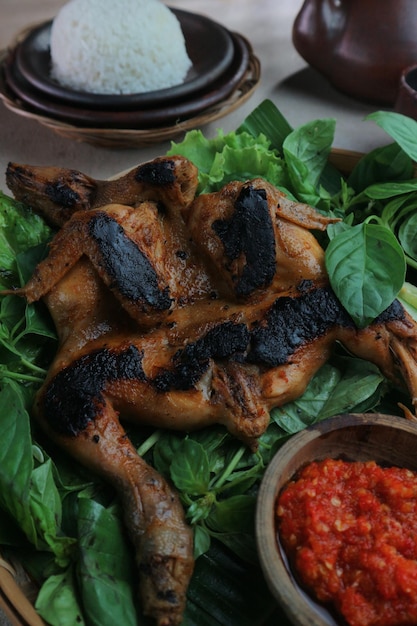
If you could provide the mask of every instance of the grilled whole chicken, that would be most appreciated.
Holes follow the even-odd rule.
[[[417,326],[397,300],[367,328],[358,330],[333,293],[324,266],[324,252],[310,230],[324,230],[330,221],[308,206],[293,202],[262,179],[227,184],[220,192],[194,197],[197,185],[195,166],[180,157],[158,159],[139,167],[117,181],[98,182],[75,172],[10,164],[6,177],[15,195],[61,227],[51,244],[49,256],[40,264],[27,284],[15,292],[31,302],[44,298],[59,334],[59,349],[36,399],[35,414],[47,433],[79,461],[105,477],[117,488],[123,501],[127,524],[136,550],[144,609],[162,626],[180,624],[187,587],[193,569],[192,538],[177,497],[169,485],[138,457],[118,419],[189,431],[219,422],[254,450],[268,424],[270,409],[301,396],[314,373],[327,361],[336,342],[341,342],[351,353],[375,363],[389,380],[407,385],[414,407],[417,403]],[[73,193],[84,199],[69,206],[62,201]],[[55,196],[46,190],[58,185],[63,195]]]

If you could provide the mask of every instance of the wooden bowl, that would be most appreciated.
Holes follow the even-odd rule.
[[[299,626],[326,626],[340,624],[330,612],[310,598],[298,585],[290,570],[285,556],[280,546],[275,527],[275,507],[277,497],[281,490],[302,467],[310,462],[327,458],[342,458],[346,460],[359,461],[373,460],[381,464],[402,467],[417,471],[417,423],[398,417],[376,414],[344,414],[321,422],[292,437],[277,453],[268,467],[263,478],[258,496],[256,516],[256,535],[259,557],[266,581],[272,593],[293,624]]]

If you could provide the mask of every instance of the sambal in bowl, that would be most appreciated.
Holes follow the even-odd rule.
[[[262,568],[269,588],[293,624],[300,626],[401,626],[417,624],[417,423],[403,418],[380,414],[344,414],[321,422],[295,435],[278,451],[266,471],[259,491],[256,516],[257,545]]]

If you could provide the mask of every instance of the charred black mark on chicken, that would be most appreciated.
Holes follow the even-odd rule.
[[[252,362],[275,367],[286,363],[291,355],[300,347],[316,338],[323,336],[333,325],[348,326],[353,326],[352,320],[341,306],[331,289],[325,288],[319,288],[308,292],[304,292],[298,297],[282,297],[277,299],[271,308],[265,320],[260,322],[258,326],[252,331],[252,340],[250,358]]]
[[[399,300],[394,300],[390,306],[384,311],[374,320],[373,325],[384,324],[396,320],[400,321],[405,320],[405,312],[403,307]]]
[[[98,245],[106,272],[113,281],[112,287],[116,288],[123,296],[135,303],[142,303],[156,310],[168,310],[171,304],[168,288],[160,289],[156,272],[146,256],[132,240],[127,236],[118,222],[104,212],[98,212],[89,223],[89,233]]]
[[[275,367],[287,363],[292,354],[300,347],[324,335],[334,326],[355,328],[353,320],[342,306],[330,287],[312,289],[311,291],[305,291],[305,284],[299,297],[279,297],[269,311],[264,321],[260,321],[251,334],[251,349],[249,355],[249,360],[254,363]],[[373,325],[384,324],[391,321],[404,319],[404,309],[397,299],[379,316],[374,320]]]
[[[116,353],[104,348],[82,357],[58,373],[47,388],[44,398],[44,413],[47,421],[55,431],[61,434],[73,436],[85,429],[89,422],[93,420],[99,413],[100,406],[104,406],[104,399],[102,393],[107,383],[116,380],[145,380],[142,364],[143,356],[136,347],[131,345],[128,349],[120,353]]]
[[[246,324],[238,324],[228,321],[213,328],[195,342],[189,344],[177,352],[173,361],[173,369],[164,371],[151,382],[158,391],[185,390],[192,388],[207,370],[209,366],[210,359],[222,359],[242,360],[249,343],[250,334]]]
[[[45,195],[53,202],[59,206],[67,208],[71,208],[75,206],[79,203],[81,199],[79,194],[72,188],[67,184],[59,181],[57,182],[48,184],[45,188]]]
[[[243,254],[245,258],[245,264],[240,276],[235,277],[235,291],[238,296],[248,296],[259,287],[268,287],[274,276],[276,267],[275,237],[265,190],[261,189],[256,189],[249,185],[243,187],[234,205],[235,209],[234,213],[230,220],[217,220],[212,224],[213,229],[223,243],[226,257],[231,261],[238,259]]]
[[[175,165],[174,161],[159,161],[161,162],[146,163],[138,167],[135,174],[135,179],[139,182],[145,183],[157,186],[166,186],[171,185],[176,181],[175,170]]]

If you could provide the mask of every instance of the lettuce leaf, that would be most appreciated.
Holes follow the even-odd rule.
[[[31,211],[21,203],[17,202],[0,191],[0,288],[11,288],[16,277],[16,258],[19,253],[46,241],[51,237],[51,230],[45,223],[43,219]]]
[[[222,130],[218,130],[217,136],[212,139],[206,138],[200,130],[192,130],[187,133],[181,143],[172,142],[168,155],[179,154],[191,160],[199,170],[199,180],[198,193],[207,193],[216,191],[229,181],[236,180],[243,181],[252,178],[261,177],[278,187],[286,187],[288,182],[284,160],[272,146],[263,133],[255,138],[247,132],[231,132],[225,135]]]

